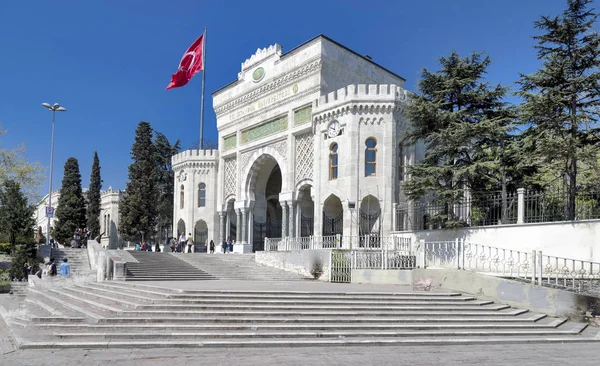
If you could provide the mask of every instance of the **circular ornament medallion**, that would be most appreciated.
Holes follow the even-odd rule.
[[[265,74],[265,71],[263,67],[258,67],[260,68],[255,69],[252,75],[253,79],[253,80],[255,83],[260,81],[264,78]]]

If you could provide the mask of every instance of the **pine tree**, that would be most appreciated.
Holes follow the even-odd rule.
[[[102,183],[100,169],[101,169],[97,152],[94,152],[93,164],[90,179],[90,185],[87,194],[88,203],[87,212],[87,228],[90,232],[90,238],[96,238],[100,233],[100,219],[101,191]]]
[[[60,244],[70,245],[74,233],[77,228],[83,229],[86,224],[86,215],[85,200],[82,193],[81,178],[79,167],[77,159],[70,157],[66,162],[64,168],[64,174],[56,211],[56,216],[57,220],[55,232],[55,238]]]
[[[452,205],[463,200],[466,189],[477,190],[485,189],[489,190],[506,189],[508,182],[506,166],[507,162],[502,153],[508,151],[513,114],[503,100],[508,88],[499,85],[491,86],[482,80],[490,63],[489,57],[485,57],[480,53],[474,53],[464,59],[454,52],[447,57],[440,58],[441,70],[435,73],[424,70],[419,85],[422,94],[414,97],[406,112],[411,125],[405,139],[410,143],[424,142],[426,146],[426,154],[425,159],[409,168],[410,179],[403,186],[409,198],[418,199],[431,195],[434,202],[443,207],[443,211],[431,219],[440,222],[446,227],[464,225],[453,214]]]
[[[27,198],[21,189],[20,184],[9,179],[4,181],[0,194],[0,216],[1,230],[6,236],[11,246],[11,251],[14,255],[17,242],[23,243],[33,243],[34,237],[34,233],[33,228],[35,223],[33,217],[34,207],[27,202]]]
[[[158,193],[156,182],[156,174],[155,147],[152,140],[153,130],[148,122],[140,122],[136,131],[135,141],[131,148],[132,163],[129,167],[128,181],[123,200],[119,207],[120,222],[119,231],[126,240],[148,239],[154,236],[156,230]]]
[[[544,16],[533,24],[546,33],[534,37],[537,41],[538,59],[542,61],[542,68],[529,75],[521,75],[519,83],[521,87],[519,95],[525,100],[521,107],[523,123],[528,127],[527,133],[535,140],[536,154],[542,163],[549,165],[567,192],[567,219],[575,219],[575,204],[577,188],[578,164],[582,158],[582,154],[589,154],[590,147],[597,151],[594,145],[598,143],[598,129],[593,126],[597,118],[597,109],[600,105],[600,35],[592,30],[598,15],[593,9],[587,9],[592,0],[568,0],[566,9],[559,17]]]
[[[164,134],[156,132],[154,143],[156,155],[157,175],[157,188],[159,193],[158,204],[158,226],[162,232],[165,228],[170,229],[173,224],[173,210],[174,188],[174,174],[172,169],[171,158],[180,151],[180,141],[176,140],[172,145]]]

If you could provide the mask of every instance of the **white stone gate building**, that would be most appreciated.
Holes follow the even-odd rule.
[[[219,150],[187,150],[171,158],[175,174],[174,235],[193,233],[197,246],[207,245],[213,239],[218,246],[227,236],[237,241],[235,251],[261,250],[264,238],[342,235],[347,236],[387,236],[393,229],[394,205],[405,201],[399,186],[405,175],[405,167],[423,154],[423,149],[401,145],[400,141],[407,124],[401,112],[407,100],[403,78],[373,62],[370,57],[361,55],[321,35],[283,54],[278,44],[259,50],[243,63],[237,80],[213,93],[213,106],[216,112],[219,144]]]

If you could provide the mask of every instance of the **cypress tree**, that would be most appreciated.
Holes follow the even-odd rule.
[[[81,176],[77,159],[71,157],[67,159],[64,168],[64,174],[56,211],[56,216],[57,220],[55,232],[55,236],[59,243],[70,245],[74,233],[77,228],[83,229],[86,224],[86,215],[85,200],[83,196],[81,184]]]
[[[156,182],[156,174],[155,147],[152,140],[153,130],[148,122],[140,122],[136,131],[135,140],[131,150],[132,163],[129,167],[129,181],[126,186],[124,198],[119,207],[119,214],[120,218],[119,231],[126,240],[146,239],[153,237],[156,229],[158,192]]]
[[[165,135],[157,131],[154,142],[155,146],[157,173],[157,187],[159,196],[158,201],[158,225],[162,233],[165,228],[170,229],[173,224],[173,210],[174,188],[174,174],[172,169],[171,158],[180,151],[180,141],[176,140],[172,145]]]
[[[542,163],[549,165],[567,193],[566,217],[570,220],[575,219],[575,203],[577,187],[578,164],[584,154],[589,155],[591,147],[597,153],[598,131],[593,122],[597,121],[597,110],[600,105],[600,35],[592,29],[599,15],[592,9],[587,9],[592,0],[568,0],[566,9],[559,17],[544,16],[533,24],[545,34],[533,37],[538,41],[537,50],[538,59],[542,61],[542,68],[529,75],[521,75],[519,83],[521,87],[519,95],[525,100],[521,107],[523,123],[527,126],[527,133],[535,140],[536,154]]]
[[[102,183],[100,171],[100,165],[97,152],[94,152],[93,162],[90,180],[90,185],[87,194],[88,203],[87,214],[87,227],[90,232],[90,238],[96,238],[100,233],[100,219],[101,191]]]
[[[0,229],[7,238],[11,246],[11,251],[14,255],[17,242],[26,243],[33,243],[34,235],[33,236],[34,218],[33,220],[34,207],[27,202],[27,198],[21,189],[20,184],[12,180],[5,180],[0,191]]]
[[[508,164],[498,153],[507,150],[502,147],[508,143],[513,116],[503,99],[508,89],[500,85],[490,86],[483,78],[490,63],[490,58],[479,53],[474,53],[463,59],[455,51],[447,57],[440,58],[441,70],[435,73],[423,70],[419,86],[422,95],[414,96],[412,103],[407,107],[406,113],[411,125],[405,137],[409,143],[425,142],[426,148],[426,155],[423,161],[409,167],[410,179],[403,184],[405,192],[410,199],[419,199],[431,195],[434,202],[444,208],[432,220],[441,222],[445,227],[465,225],[454,216],[452,206],[464,198],[465,190],[496,189],[501,188],[505,191],[508,182],[503,164]]]

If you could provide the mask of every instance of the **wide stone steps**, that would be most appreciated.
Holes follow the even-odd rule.
[[[193,254],[177,253],[170,254],[177,257],[183,261],[210,274],[216,278],[223,280],[239,280],[284,281],[307,280],[305,276],[258,264],[254,260],[254,254],[239,254],[235,253],[225,254],[215,254],[197,253]]]
[[[62,248],[60,249],[52,249],[52,256],[54,259],[57,266],[57,271],[64,258],[67,258],[70,265],[70,269],[71,273],[85,273],[91,271],[87,249],[83,248]]]
[[[165,253],[160,253],[137,251],[130,251],[129,254],[138,262],[127,262],[127,281],[145,281],[168,280],[211,280],[215,278],[209,274],[182,261],[176,257]]]
[[[31,310],[26,317],[13,317],[10,321],[13,332],[21,348],[92,348],[243,347],[323,346],[347,345],[484,344],[594,341],[594,337],[584,336],[587,325],[550,317],[456,293],[414,292],[376,292],[212,290],[180,290],[174,286],[167,288],[132,282],[109,282],[67,285],[56,288],[31,288],[24,305]]]

